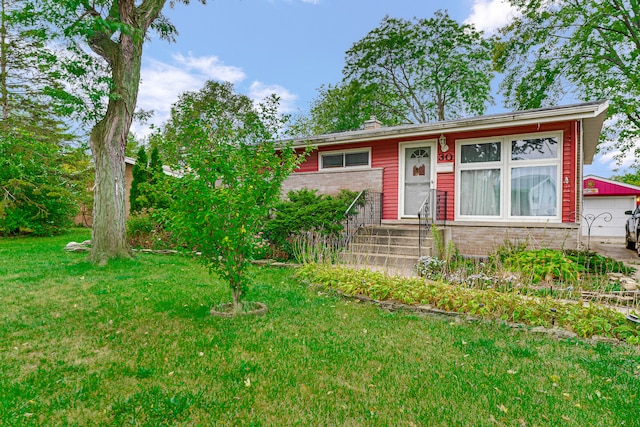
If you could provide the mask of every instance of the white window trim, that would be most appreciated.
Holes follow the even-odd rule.
[[[456,220],[465,221],[508,222],[541,222],[560,223],[562,219],[562,175],[564,136],[563,131],[546,132],[504,135],[504,136],[461,139],[455,141],[456,153],[455,199],[455,214]],[[510,211],[511,203],[511,190],[510,186],[512,169],[520,167],[535,167],[537,166],[556,166],[556,212],[556,216],[513,216]],[[461,172],[467,170],[481,170],[484,169],[499,169],[501,180],[500,205],[500,216],[461,215],[460,211],[461,183]],[[556,137],[558,141],[558,155],[556,159],[511,160],[511,141],[518,139],[533,139],[545,137]],[[461,149],[462,145],[489,143],[492,142],[501,142],[501,161],[491,162],[461,163]]]
[[[321,151],[318,156],[319,170],[325,171],[338,170],[342,170],[346,169],[350,170],[365,169],[371,169],[371,147],[363,147],[363,148],[329,151]],[[323,166],[323,157],[327,155],[336,155],[341,154],[343,155],[351,153],[357,153],[360,152],[367,152],[368,156],[368,165],[354,166],[331,167],[325,168]]]

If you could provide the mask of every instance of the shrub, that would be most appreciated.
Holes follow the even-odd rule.
[[[629,274],[633,273],[635,269],[627,266],[621,262],[601,255],[594,252],[583,250],[566,250],[566,255],[582,266],[584,266],[586,271],[593,274],[599,274],[616,273]]]
[[[505,268],[514,271],[516,271],[527,277],[531,278],[532,283],[560,281],[566,283],[573,283],[577,282],[586,270],[584,266],[576,262],[573,258],[568,256],[561,251],[549,249],[540,249],[512,253],[501,257],[500,260]]]
[[[131,214],[127,220],[127,239],[130,246],[134,248],[155,249],[167,249],[176,247],[177,244],[172,234],[166,228],[167,214],[166,210],[160,209],[143,209],[141,211]]]
[[[272,215],[265,228],[265,236],[278,248],[290,257],[295,255],[293,244],[295,237],[310,232],[315,232],[325,236],[337,236],[342,232],[344,222],[346,217],[345,212],[358,194],[354,192],[343,190],[336,196],[317,194],[316,190],[302,189],[297,191],[290,191],[287,196],[287,200],[282,200],[277,203],[272,211]]]
[[[60,233],[72,224],[72,220],[79,208],[79,204],[71,182],[64,174],[64,158],[62,150],[56,145],[45,141],[41,141],[27,132],[14,129],[3,129],[0,133],[0,236],[23,234],[42,235],[50,235]]]

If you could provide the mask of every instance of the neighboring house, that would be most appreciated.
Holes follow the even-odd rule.
[[[592,219],[591,236],[604,237],[613,237],[623,239],[625,235],[625,224],[628,218],[624,211],[634,210],[640,202],[640,187],[607,179],[592,175],[584,176],[583,192],[584,200],[583,218]],[[585,237],[588,233],[587,222],[583,220],[583,227],[582,233]]]
[[[367,121],[363,130],[315,136],[295,142],[296,146],[310,145],[314,150],[284,184],[284,191],[306,187],[330,194],[346,188],[355,191],[367,190],[382,193],[382,220],[384,224],[415,223],[420,209],[429,201],[432,216],[451,230],[451,238],[463,254],[484,255],[506,239],[528,241],[536,246],[559,247],[577,247],[581,238],[580,218],[582,194],[582,167],[592,162],[609,102],[601,101],[557,107],[490,115],[424,124],[383,127],[374,119]]]

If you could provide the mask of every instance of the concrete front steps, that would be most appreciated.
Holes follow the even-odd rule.
[[[423,238],[422,250],[419,249],[419,232],[418,225],[393,225],[371,226],[361,228],[356,234],[349,245],[345,254],[345,261],[349,264],[365,267],[382,267],[389,270],[408,271],[413,271],[419,256],[431,255],[432,238]]]

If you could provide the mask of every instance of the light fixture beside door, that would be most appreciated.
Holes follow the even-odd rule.
[[[446,152],[449,150],[449,146],[447,145],[447,141],[445,135],[443,134],[441,134],[439,138],[439,140],[440,148],[442,152]]]

